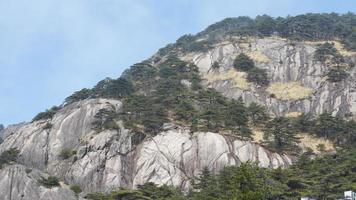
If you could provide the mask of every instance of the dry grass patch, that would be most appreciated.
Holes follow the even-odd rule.
[[[285,114],[285,117],[292,118],[297,118],[298,117],[303,113],[299,112],[289,112]]]
[[[350,57],[351,56],[356,56],[356,52],[354,51],[350,51],[346,49],[342,43],[338,41],[333,40],[331,41],[306,41],[303,43],[308,44],[314,46],[322,44],[327,42],[329,43],[333,43],[334,45],[334,46],[342,56]]]
[[[270,60],[266,55],[259,51],[253,51],[246,54],[253,60],[257,62],[263,63],[267,63],[271,61]]]
[[[276,98],[283,101],[298,100],[304,99],[309,97],[310,96],[311,96],[314,91],[313,89],[302,86],[300,83],[296,82],[290,82],[286,83],[274,83],[270,84],[266,91],[271,95],[272,95]]]
[[[263,138],[264,136],[263,130],[262,132],[260,129],[252,127],[251,129],[252,133],[252,138],[254,142],[261,143],[265,140]]]
[[[306,133],[302,133],[304,134],[299,134],[298,137],[300,138],[300,142],[299,145],[302,149],[306,150],[308,148],[312,149],[314,153],[323,153],[321,152],[320,152],[318,147],[319,145],[323,145],[325,147],[325,151],[327,152],[334,151],[335,149],[333,143],[328,140],[322,138],[318,138]]]
[[[231,82],[235,88],[238,88],[242,90],[249,90],[250,88],[250,82],[249,84],[246,78],[247,74],[244,72],[239,72],[233,69],[228,70],[230,71],[219,73],[211,73],[204,76],[204,80],[205,78],[208,82],[209,83],[213,83],[219,81],[231,81]]]

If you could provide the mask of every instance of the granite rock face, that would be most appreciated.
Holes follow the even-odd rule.
[[[328,65],[314,60],[313,57],[317,44],[309,42],[291,42],[285,39],[274,37],[262,38],[230,39],[215,45],[215,47],[205,52],[189,53],[180,54],[182,59],[195,63],[198,67],[207,87],[212,87],[223,93],[226,97],[237,98],[241,97],[247,103],[256,102],[266,106],[272,114],[281,115],[292,112],[302,112],[314,114],[319,114],[325,111],[332,112],[333,114],[348,115],[352,113],[356,114],[356,71],[355,67],[349,69],[349,76],[347,79],[337,83],[331,83],[327,81],[325,76],[330,68]],[[267,93],[265,89],[250,83],[247,87],[240,82],[232,80],[239,77],[229,77],[230,70],[233,68],[233,62],[235,58],[239,53],[244,53],[250,56],[254,61],[257,67],[267,71],[271,84],[278,83],[297,83],[306,88],[314,91],[305,98],[286,100],[279,100]],[[343,52],[348,59],[355,63],[356,59],[356,52]],[[219,63],[220,67],[217,71],[211,67],[215,61]]]
[[[39,171],[34,169],[29,169],[22,165],[12,165],[4,168],[0,170],[0,198],[4,200],[82,200],[83,198],[76,196],[74,192],[70,190],[69,186],[61,183],[61,187],[47,188],[39,184],[38,181],[41,177],[45,177],[46,175]]]
[[[99,99],[89,99],[67,105],[56,113],[52,119],[12,125],[1,131],[3,141],[0,145],[0,153],[14,147],[20,151],[17,164],[9,165],[0,170],[0,199],[21,200],[39,199],[48,200],[81,199],[84,194],[90,192],[115,190],[119,187],[134,188],[138,185],[148,182],[178,186],[184,190],[189,188],[191,179],[199,174],[204,166],[217,173],[225,166],[234,165],[249,161],[258,162],[261,167],[286,167],[292,164],[292,156],[278,154],[270,151],[261,145],[250,141],[242,141],[232,136],[209,132],[191,132],[185,128],[172,123],[163,125],[163,131],[154,137],[147,138],[138,145],[132,145],[132,132],[125,128],[121,121],[116,122],[118,128],[110,130],[97,130],[93,124],[96,120],[95,116],[102,108],[119,112],[122,108],[122,104],[119,100]],[[273,115],[282,115],[295,112],[307,112],[320,115],[325,109],[339,115],[356,114],[356,86],[355,69],[351,68],[347,79],[337,83],[331,83],[325,80],[325,75],[329,69],[328,65],[312,60],[316,46],[312,43],[293,43],[277,37],[266,38],[242,40],[238,39],[230,39],[215,45],[213,49],[196,53],[179,53],[180,58],[193,62],[199,67],[204,86],[214,88],[231,98],[242,98],[246,103],[257,102],[267,107]],[[232,70],[234,57],[243,51],[255,61],[256,66],[266,70],[272,84],[298,85],[299,92],[293,87],[295,93],[306,93],[302,98],[290,97],[280,100],[270,93],[269,90],[246,81],[246,74]],[[62,182],[60,187],[49,189],[38,185],[38,178],[49,175],[58,176]],[[83,191],[82,195],[76,196],[68,189],[70,185],[79,185]],[[211,69],[212,64],[216,61],[220,64],[220,69]],[[189,80],[181,82],[189,87]],[[355,56],[350,57],[355,63]],[[271,92],[278,92],[278,87]]]
[[[174,185],[186,189],[190,186],[189,179],[198,175],[201,169],[206,166],[217,172],[225,166],[238,164],[249,160],[259,162],[260,167],[284,167],[293,163],[289,156],[273,153],[258,144],[246,141],[242,141],[232,137],[209,132],[190,133],[190,131],[172,124],[165,126],[165,131],[152,138],[148,138],[136,147],[132,147],[130,130],[125,129],[120,121],[117,122],[119,129],[115,130],[106,130],[99,132],[93,129],[94,116],[101,108],[120,110],[122,106],[121,101],[102,99],[90,99],[69,105],[60,110],[52,119],[23,124],[5,138],[0,147],[0,153],[11,148],[16,148],[20,150],[18,161],[19,165],[9,166],[0,173],[9,174],[11,170],[15,170],[18,175],[28,177],[24,172],[25,167],[37,171],[41,171],[60,178],[67,185],[80,185],[84,192],[109,191],[121,187],[134,188],[139,184],[150,182]],[[40,197],[44,199],[56,199],[55,192],[63,190],[63,188],[56,189],[47,194],[44,188],[32,191],[32,189],[24,190],[20,187],[34,187],[36,182],[30,176],[31,182],[26,179],[19,179],[17,184],[13,184],[14,190],[24,191],[25,196],[50,194],[54,197]],[[12,182],[9,175],[0,176],[0,188],[8,188],[7,183]],[[65,149],[75,153],[67,159],[61,158],[61,152]],[[1,199],[9,197],[10,190],[3,189],[0,195]],[[51,123],[51,129],[46,125]]]

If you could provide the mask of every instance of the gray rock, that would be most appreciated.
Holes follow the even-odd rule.
[[[33,169],[28,169],[22,165],[10,165],[0,170],[0,199],[7,200],[77,200],[82,198],[78,197],[70,190],[68,185],[61,183],[61,187],[47,188],[39,184],[38,180],[42,177],[46,177],[47,175],[37,170]]]
[[[101,99],[91,99],[69,105],[58,111],[52,120],[46,120],[25,124],[6,137],[4,141],[0,146],[0,153],[10,148],[16,148],[20,150],[18,161],[19,164],[59,177],[68,185],[79,185],[84,192],[109,191],[122,187],[131,188],[149,181],[159,184],[166,184],[178,186],[184,189],[188,189],[190,185],[189,179],[198,175],[203,166],[207,166],[214,171],[218,171],[226,165],[236,165],[249,160],[259,162],[261,167],[285,167],[292,163],[290,156],[273,153],[259,145],[251,142],[238,140],[230,136],[223,136],[216,133],[202,132],[192,134],[188,130],[173,124],[165,124],[165,131],[152,138],[146,140],[135,148],[131,147],[131,132],[123,127],[122,122],[118,122],[120,129],[116,130],[107,130],[100,132],[94,131],[92,123],[97,112],[103,108],[120,110],[122,105],[120,101]],[[64,159],[59,156],[63,149],[77,151],[70,159]],[[47,123],[53,124],[51,129],[43,129]],[[2,194],[0,199],[6,195]],[[0,184],[0,189],[4,188]]]
[[[232,81],[227,80],[215,81],[212,83],[205,82],[206,87],[212,87],[223,93],[227,97],[238,99],[240,97],[248,104],[252,102],[256,102],[267,107],[272,114],[277,115],[282,115],[289,112],[302,112],[314,114],[319,114],[325,111],[340,115],[356,114],[356,68],[350,69],[350,76],[345,80],[338,83],[331,83],[325,80],[325,75],[328,71],[329,67],[319,62],[313,60],[313,56],[316,46],[312,44],[303,42],[292,44],[287,40],[279,38],[271,38],[255,38],[250,41],[251,47],[246,47],[247,45],[240,40],[231,39],[216,45],[214,48],[206,52],[199,52],[187,54],[182,54],[180,57],[185,60],[194,62],[198,67],[202,76],[203,77],[209,74],[215,73],[219,74],[227,71],[233,68],[233,62],[235,57],[241,52],[253,54],[257,52],[257,57],[262,55],[263,57],[255,58],[255,63],[258,68],[266,69],[272,83],[280,82],[284,83],[289,82],[297,82],[305,87],[314,89],[316,91],[308,98],[299,100],[285,101],[278,100],[272,97],[262,89],[253,84],[250,90],[242,90],[234,86]],[[212,65],[215,61],[219,62],[221,67],[218,72],[210,70]],[[349,58],[355,62],[356,56]],[[268,59],[264,63],[264,59]]]

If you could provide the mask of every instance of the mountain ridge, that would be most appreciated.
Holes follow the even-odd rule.
[[[226,19],[211,26],[194,36],[186,35],[159,51],[149,59],[134,65],[117,79],[104,79],[91,89],[83,89],[66,98],[63,105],[53,107],[35,116],[32,122],[7,127],[2,132],[4,140],[0,145],[0,155],[9,155],[15,147],[19,152],[15,159],[17,164],[12,166],[13,158],[4,162],[6,176],[0,178],[0,187],[11,189],[0,194],[4,199],[15,195],[22,199],[50,199],[54,200],[84,198],[89,192],[109,192],[120,187],[132,189],[149,182],[161,185],[172,185],[186,191],[194,187],[194,181],[206,167],[215,174],[227,166],[239,165],[246,162],[257,162],[259,167],[274,168],[286,168],[304,156],[314,157],[352,146],[356,138],[353,116],[356,111],[356,72],[354,67],[356,60],[356,52],[352,50],[354,29],[355,15],[350,13],[344,15],[328,14],[311,14],[275,19],[265,15],[251,19],[244,17]],[[58,176],[63,182],[62,186],[67,192],[70,186],[78,186],[83,192],[78,196],[72,192],[66,197],[52,196],[51,190],[43,189],[51,181],[55,181]],[[34,188],[23,193],[11,183],[15,180],[22,186],[21,180],[12,178],[14,174],[19,176],[30,174],[26,188]],[[304,141],[317,137],[318,145],[311,146]],[[38,170],[37,176],[26,172],[26,168]],[[310,135],[301,141],[300,134]],[[261,139],[253,140],[258,131]],[[325,27],[319,24],[325,19]],[[43,175],[43,181],[35,180]],[[334,25],[334,21],[339,21],[338,27]],[[322,35],[319,30],[326,30]],[[316,23],[317,27],[309,27]]]

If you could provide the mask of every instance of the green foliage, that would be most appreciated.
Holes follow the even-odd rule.
[[[356,140],[356,122],[352,120],[349,121],[345,120],[338,116],[334,117],[329,113],[325,112],[320,115],[316,120],[315,124],[315,128],[314,132],[317,136],[326,138],[330,140],[335,142],[336,144],[344,146],[352,146]]]
[[[223,200],[240,199],[247,200],[278,199],[282,192],[280,184],[269,177],[265,169],[260,169],[257,165],[249,163],[245,163],[238,167],[227,167],[221,171],[218,175],[213,175],[206,169],[203,170],[201,175],[197,180],[198,184],[193,185],[197,192],[193,192],[191,195],[193,200],[197,199],[209,199],[213,200],[218,199]]]
[[[95,96],[97,96],[107,98],[114,98],[119,99],[129,95],[134,92],[133,86],[131,82],[124,78],[120,78],[113,80],[109,79],[102,85],[98,84],[98,85],[94,87]]]
[[[107,194],[101,193],[89,193],[86,197],[86,199],[95,200],[154,200],[150,198],[143,196],[143,194],[142,193],[138,191],[121,189],[120,190],[111,192]]]
[[[84,88],[80,90],[75,92],[70,96],[65,99],[65,103],[68,104],[69,104],[86,99],[91,97],[93,93],[94,92],[90,89]]]
[[[152,98],[146,96],[140,95],[132,95],[124,100],[124,118],[125,123],[129,128],[133,128],[133,130],[140,132],[144,132],[148,134],[152,134],[153,135],[161,130],[163,123],[168,122],[166,111],[163,105]]]
[[[246,72],[254,68],[255,66],[253,61],[250,57],[243,53],[240,53],[235,59],[233,65],[236,70],[244,71]]]
[[[315,122],[312,116],[309,114],[302,113],[301,115],[300,115],[295,119],[294,126],[299,132],[304,132],[302,133],[310,132],[308,133],[313,132],[314,126],[315,126]]]
[[[315,118],[307,114],[303,114],[294,120],[294,128],[300,132],[306,132],[315,135],[319,137],[325,138],[333,142],[339,146],[348,148],[353,146],[356,141],[356,121],[352,120],[343,119],[342,117],[338,116],[332,116],[332,113],[324,112]]]
[[[338,199],[342,197],[344,191],[351,190],[355,190],[356,188],[355,182],[356,174],[355,166],[356,162],[356,149],[354,148],[352,149],[342,150],[336,154],[297,163],[297,164],[287,171],[289,172],[289,177],[295,177],[297,183],[303,185],[303,188],[299,189],[292,189],[296,192],[305,196],[311,196],[318,199]]]
[[[220,64],[216,61],[212,64],[211,68],[214,70],[218,70],[220,68]]]
[[[347,48],[352,50],[356,50],[356,29],[354,26],[351,33],[351,34],[345,36],[347,37],[344,37],[343,42]]]
[[[191,35],[185,35],[181,37],[176,41],[176,46],[180,47],[183,51],[193,52],[200,51],[204,51],[208,50],[211,46],[211,44],[209,40],[197,41],[196,40],[195,36]]]
[[[175,45],[186,50],[192,50],[186,46],[199,46],[195,50],[206,50],[212,47],[212,44],[220,41],[227,36],[235,35],[240,37],[247,36],[270,36],[275,34],[292,40],[307,40],[311,41],[320,40],[327,40],[340,39],[348,49],[355,50],[356,48],[356,31],[355,24],[356,14],[350,13],[339,15],[334,13],[326,14],[319,14],[307,13],[309,14],[298,15],[293,17],[289,16],[285,18],[280,17],[274,18],[267,15],[258,16],[254,19],[245,16],[234,18],[227,18],[221,21],[211,25],[203,31],[194,36],[191,35],[183,37]],[[200,38],[206,39],[201,42]]]
[[[295,129],[293,122],[289,119],[284,117],[277,117],[268,122],[264,128],[264,138],[268,146],[273,149],[280,152],[281,151],[286,151],[291,153],[293,152],[295,153],[298,148],[297,143],[298,143],[297,132]]]
[[[76,194],[80,194],[82,191],[81,187],[78,185],[74,185],[70,186],[70,189]]]
[[[343,80],[347,78],[348,77],[348,73],[343,69],[339,67],[334,67],[336,68],[331,68],[327,74],[327,79],[329,82],[333,82],[333,83],[342,81]]]
[[[137,83],[144,83],[150,80],[153,80],[155,77],[157,73],[157,69],[150,65],[145,63],[139,63],[132,66],[128,70],[124,71],[122,77],[133,82]]]
[[[233,134],[234,133],[244,138],[251,138],[252,133],[248,127],[248,118],[247,109],[244,104],[242,100],[230,100],[232,101],[228,103],[227,108],[225,112],[225,127],[231,130]]]
[[[261,16],[257,16],[254,21],[254,27],[259,34],[263,36],[270,36],[276,29],[276,24],[277,22],[271,17],[267,15],[263,15]]]
[[[327,59],[331,59],[335,56],[338,56],[339,54],[336,48],[335,48],[333,43],[329,43],[327,42],[320,45],[319,45],[314,54],[314,59],[321,62],[325,62]]]
[[[48,109],[44,112],[41,112],[36,115],[32,120],[32,122],[40,120],[52,119],[54,115],[55,115],[57,111],[61,109],[61,107],[55,106],[51,107],[53,108]]]
[[[117,126],[116,120],[118,117],[118,113],[115,111],[111,109],[103,109],[105,108],[101,109],[96,113],[94,117],[96,119],[92,122],[93,128],[93,129],[99,132],[103,131],[104,130],[115,130],[119,129],[118,124]]]
[[[165,185],[159,187],[155,184],[149,182],[142,185],[138,185],[137,188],[137,190],[143,194],[143,196],[148,197],[155,200],[183,200],[185,199],[180,189],[173,187]]]
[[[193,188],[188,194],[184,194],[177,188],[165,185],[159,186],[152,183],[137,186],[137,191],[127,190],[121,190],[107,194],[97,193],[89,194],[87,198],[93,200],[135,199],[158,200],[233,200],[237,199],[246,200],[274,200],[278,199],[283,200],[296,200],[303,196],[309,196],[318,199],[341,199],[344,191],[351,190],[356,190],[356,172],[355,168],[356,160],[356,149],[352,148],[339,151],[335,154],[313,159],[306,157],[302,158],[294,165],[285,169],[278,168],[272,169],[259,168],[257,164],[253,163],[243,163],[239,166],[234,166],[226,167],[217,174],[214,174],[205,166],[199,176],[191,180]]]
[[[259,126],[264,124],[269,120],[269,116],[265,107],[261,106],[254,102],[253,102],[248,106],[247,110],[248,114],[250,120],[254,126]]]
[[[58,156],[62,159],[68,159],[77,153],[75,150],[64,148],[66,149],[62,149],[59,154]]]
[[[10,149],[5,151],[1,153],[0,158],[0,169],[6,164],[10,164],[12,162],[16,162],[19,152],[20,151],[14,148],[12,148]]]
[[[59,179],[57,177],[53,176],[48,176],[47,178],[43,177],[40,177],[42,178],[38,180],[39,183],[44,186],[48,188],[51,188],[60,186],[59,181]]]
[[[262,86],[266,86],[270,83],[269,82],[268,76],[266,70],[255,67],[248,71],[247,80],[250,82],[256,83],[258,85]]]
[[[46,123],[44,127],[42,128],[45,129],[51,129],[53,125],[50,123]]]

